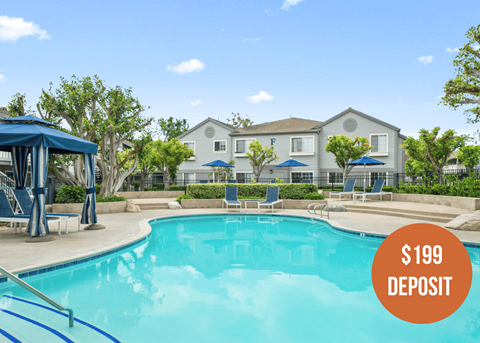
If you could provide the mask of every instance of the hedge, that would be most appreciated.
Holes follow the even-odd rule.
[[[56,191],[55,203],[83,203],[85,199],[86,195],[86,190],[84,187],[69,185],[60,186]]]
[[[238,194],[239,198],[265,198],[267,190],[267,187],[279,187],[279,197],[282,199],[303,199],[308,194],[312,192],[317,193],[318,187],[313,184],[303,184],[299,183],[289,184],[254,183],[252,184],[230,184],[229,187],[238,187]],[[189,184],[187,187],[187,194],[196,199],[221,199],[225,198],[225,184]]]
[[[183,191],[185,190],[185,186],[170,185],[167,190],[168,191]]]

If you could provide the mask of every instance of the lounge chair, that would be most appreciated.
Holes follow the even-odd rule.
[[[14,233],[17,234],[17,224],[28,223],[30,219],[30,215],[20,214],[22,215],[16,215],[13,210],[6,195],[4,190],[0,190],[0,222],[8,222],[14,224]],[[60,235],[61,226],[60,217],[53,217],[49,218],[51,223],[58,222],[58,231]],[[19,225],[20,233],[22,229]]]
[[[228,180],[228,183],[237,183],[237,180]]]
[[[276,183],[276,180],[271,180],[270,183]]]
[[[312,180],[302,180],[301,183],[312,183]]]
[[[201,184],[206,184],[210,182],[207,180],[199,180],[200,185]]]
[[[238,187],[234,187],[228,186],[229,187],[225,187],[225,199],[223,199],[222,206],[223,207],[224,202],[226,206],[226,212],[228,212],[228,206],[232,206],[239,207],[241,213],[241,203],[238,199]]]
[[[279,199],[279,187],[267,187],[267,189],[266,200],[258,203],[258,208],[260,212],[260,206],[271,206],[272,208],[272,214],[274,211],[274,205],[278,203],[282,203],[282,210],[283,208],[283,200]]]
[[[330,198],[332,198],[332,195],[338,195],[339,197],[340,202],[341,200],[342,195],[352,195],[355,193],[354,188],[356,180],[347,180],[344,186],[344,187],[343,191],[337,192],[330,192]]]
[[[391,201],[393,201],[393,193],[391,192],[383,192],[382,189],[385,182],[385,180],[376,180],[373,187],[371,192],[366,192],[358,193],[354,194],[354,200],[360,197],[363,203],[366,199],[367,195],[380,195],[380,199],[381,201],[383,199],[383,195],[391,195]]]
[[[33,202],[27,190],[25,189],[16,189],[12,191],[22,212],[22,214],[30,216],[32,207],[33,206]],[[66,227],[66,234],[68,234],[68,221],[77,219],[78,223],[78,231],[80,231],[80,227],[81,215],[77,214],[57,213],[47,213],[47,218],[55,218],[59,217],[65,219]],[[60,230],[58,234],[61,234]]]

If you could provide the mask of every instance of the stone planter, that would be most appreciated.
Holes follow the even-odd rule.
[[[97,214],[120,213],[125,212],[126,206],[126,201],[121,201],[117,202],[107,202],[97,203]],[[51,207],[51,212],[56,213],[63,213],[82,214],[83,208],[83,203],[75,203],[73,204],[53,204]]]
[[[181,205],[183,209],[209,208],[222,208],[223,199],[182,199]],[[325,200],[300,200],[284,199],[283,201],[284,209],[302,209],[306,210],[309,204],[318,203],[325,204],[328,202]],[[245,200],[240,199],[242,210],[245,209]],[[255,209],[256,203],[254,205],[250,203],[248,209]],[[281,208],[281,204],[276,204],[275,208]],[[228,208],[233,208],[232,206]]]
[[[144,192],[139,191],[137,192],[116,192],[116,195],[126,197],[124,198],[131,199],[140,199],[161,198],[176,198],[180,195],[185,194],[185,192],[183,191],[142,191]]]

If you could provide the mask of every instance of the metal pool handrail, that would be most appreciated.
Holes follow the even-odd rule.
[[[57,309],[61,311],[67,311],[69,314],[69,327],[74,327],[74,314],[72,309],[65,308],[33,287],[16,276],[0,266],[0,272],[8,278],[22,287],[33,294],[37,296]]]
[[[323,208],[325,207],[327,211],[327,217],[329,220],[329,209],[328,204],[323,204],[315,203],[307,206],[307,209],[308,213],[313,214],[319,215],[318,214],[316,211],[317,208],[320,207],[320,216],[323,217]],[[310,207],[313,206],[314,206],[313,211],[315,213],[310,212]]]

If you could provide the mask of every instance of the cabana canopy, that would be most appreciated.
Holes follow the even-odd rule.
[[[28,155],[31,154],[32,192],[34,196],[32,210],[28,227],[31,236],[43,236],[49,233],[45,210],[45,187],[48,170],[48,153],[61,154],[85,154],[85,175],[87,187],[87,193],[83,209],[82,224],[97,224],[94,180],[95,182],[94,156],[97,152],[98,148],[97,144],[92,143],[54,128],[56,125],[42,119],[31,116],[20,116],[1,120],[0,131],[0,151],[11,152],[15,183],[17,189],[25,188],[25,183],[28,165]]]
[[[41,119],[30,116],[22,116],[1,120],[6,125],[0,125],[0,150],[10,152],[12,147],[21,147],[36,146],[40,147],[43,143],[44,148],[49,148],[49,153],[58,154],[80,154],[85,153],[96,154],[98,149],[97,144],[87,141],[54,128],[56,125]]]

